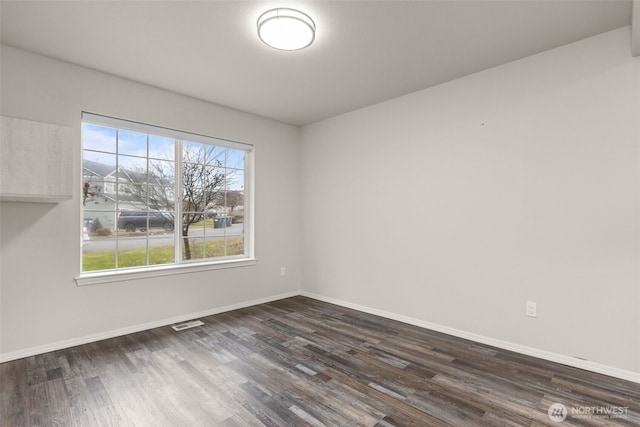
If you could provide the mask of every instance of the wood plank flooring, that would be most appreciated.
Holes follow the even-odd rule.
[[[2,426],[379,426],[640,426],[640,385],[528,357],[303,297],[296,297],[203,318],[204,325],[178,332],[168,326],[0,364],[0,416]],[[556,423],[547,414],[552,403],[562,403],[569,413],[565,421]],[[612,409],[622,413],[616,419],[604,413]]]

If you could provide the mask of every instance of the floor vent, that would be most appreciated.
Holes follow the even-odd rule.
[[[203,321],[197,320],[194,320],[190,321],[173,325],[172,328],[176,331],[180,331],[186,329],[204,325]]]

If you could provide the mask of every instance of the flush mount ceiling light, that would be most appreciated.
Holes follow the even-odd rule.
[[[316,28],[313,20],[306,14],[297,10],[288,8],[277,8],[266,11],[258,18],[257,25],[259,38],[267,45],[276,49],[290,51],[299,50],[307,47],[314,41]]]

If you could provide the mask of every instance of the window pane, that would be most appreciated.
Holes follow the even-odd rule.
[[[226,172],[226,181],[227,187],[226,185],[227,190],[234,191],[240,191],[244,190],[244,186],[245,180],[244,171],[235,169],[228,169]]]
[[[226,240],[225,245],[226,243],[226,256],[242,255],[244,252],[244,237],[233,237],[235,238],[230,238]]]
[[[204,156],[203,145],[204,144],[192,142],[187,141],[183,141],[182,146],[183,162],[202,162]]]
[[[84,150],[83,153],[83,180],[82,184],[83,200],[83,205],[87,208],[96,208],[95,204],[101,200],[104,202],[115,192],[115,173],[116,155]]]
[[[125,130],[118,130],[118,154],[124,154],[145,157],[147,156],[147,136],[146,134]]]
[[[161,233],[165,231],[173,231],[174,221],[172,213],[168,212],[162,212],[154,210],[148,212],[148,223],[149,229],[156,233],[160,232]]]
[[[225,248],[224,247],[224,236],[213,236],[209,235],[206,239],[205,244],[205,252],[206,258],[212,258],[223,257]]]
[[[155,159],[175,160],[175,140],[172,138],[150,135],[149,138],[149,157]]]
[[[206,220],[204,221],[199,221],[189,225],[189,237],[197,238],[201,239],[205,237],[206,232],[207,228],[207,222]]]
[[[244,162],[245,152],[241,150],[227,149],[227,155],[226,166],[227,168],[244,169]]]
[[[149,265],[170,264],[175,262],[175,250],[173,234],[162,237],[153,237],[149,239]]]
[[[189,235],[192,235],[194,233],[199,233],[203,234],[203,229],[206,223],[206,216],[204,212],[185,212],[182,216],[183,227],[189,229]]]
[[[123,238],[118,240],[118,268],[124,268],[142,266],[147,265],[147,241],[146,237],[133,237],[131,238]]]
[[[105,191],[105,188],[109,187],[110,183],[103,181],[88,179],[90,180],[84,180],[83,187],[83,205],[85,210],[102,210],[114,208],[113,200],[108,197]]]
[[[172,186],[175,185],[175,163],[171,161],[151,160],[149,162],[149,181],[151,184],[158,185]]]
[[[181,191],[181,208],[185,213],[198,210],[193,201],[195,196],[199,190],[197,186],[193,184],[188,185],[183,185]]]
[[[90,236],[88,241],[83,238],[82,251],[82,271],[93,271],[113,269],[116,268],[116,236],[112,234],[111,236],[98,237]]]
[[[147,226],[147,214],[146,210],[137,209],[121,209],[118,215],[117,226],[118,230],[123,230],[124,232],[118,234],[119,236],[126,237],[130,237],[131,233],[146,230]]]
[[[173,187],[155,186],[151,185],[146,187],[146,190],[148,198],[148,206],[150,210],[161,211],[173,211],[174,207],[174,200]]]
[[[133,182],[147,182],[147,159],[143,158],[123,155],[118,155],[118,163],[119,169],[117,173],[119,179],[126,182],[130,181]]]
[[[226,191],[226,206],[228,214],[234,218],[239,215],[242,215],[244,211],[244,193],[241,191],[232,191]]]
[[[211,239],[207,241],[207,256],[210,258],[214,258],[226,256],[225,255],[224,238],[214,238],[216,239]]]
[[[207,234],[208,238],[224,236],[226,226],[225,217],[224,215],[213,215],[210,219],[208,223]]]
[[[111,128],[101,126],[88,123],[83,123],[82,130],[83,144],[83,148],[93,150],[115,153],[116,151],[116,130]]]
[[[114,174],[116,166],[116,157],[114,154],[99,152],[88,150],[83,150],[83,175],[90,176],[106,177]]]
[[[182,195],[185,205],[184,209],[189,210],[194,210],[203,193],[201,176],[202,172],[202,166],[192,163],[183,163],[182,180]]]
[[[204,145],[204,157],[201,162],[208,165],[219,167],[223,167],[226,160],[226,149],[220,147],[209,145]]]
[[[199,237],[197,238],[191,237],[182,240],[183,249],[182,252],[182,260],[190,260],[201,259],[205,258],[205,252],[204,237]]]
[[[91,241],[98,240],[102,240],[101,237],[110,237],[114,235],[116,219],[116,211],[92,211],[85,209],[84,213],[83,224],[89,234]]]
[[[149,189],[147,184],[135,184],[121,180],[118,186],[118,210],[148,210],[148,195]]]
[[[224,189],[226,176],[225,175],[225,170],[221,167],[201,166],[198,171],[199,175],[199,179],[201,180],[201,185],[209,191],[220,190]]]

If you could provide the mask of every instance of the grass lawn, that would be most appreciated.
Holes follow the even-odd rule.
[[[118,264],[116,267],[116,251],[109,251],[83,254],[83,272],[120,268],[135,267],[150,265],[170,264],[175,262],[174,255],[174,246],[170,245],[156,248],[149,248],[149,260],[147,265],[147,257],[146,248],[123,250],[118,252]],[[225,252],[225,240],[218,240],[203,242],[191,242],[190,246],[191,250],[191,259],[201,259],[237,255],[242,254],[244,249],[242,237],[226,240],[226,255]]]

